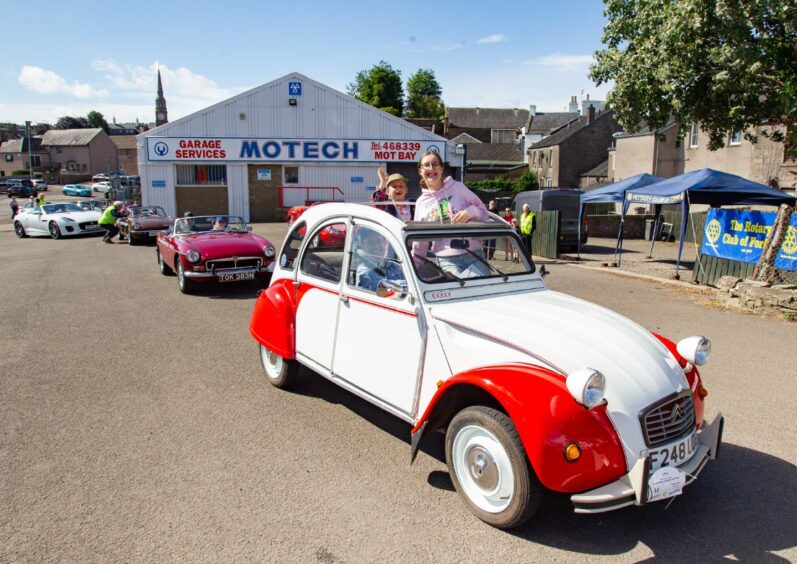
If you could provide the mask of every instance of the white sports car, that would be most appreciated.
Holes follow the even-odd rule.
[[[66,236],[104,232],[97,223],[102,213],[94,210],[87,211],[72,203],[60,203],[58,204],[46,204],[42,206],[34,206],[28,205],[21,209],[19,214],[14,218],[14,229],[17,236],[21,238],[29,236],[49,236],[56,239]]]

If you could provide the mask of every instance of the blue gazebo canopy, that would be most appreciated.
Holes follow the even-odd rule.
[[[682,202],[685,197],[690,204],[704,204],[712,206],[731,205],[774,205],[787,204],[794,205],[795,198],[775,189],[739,176],[711,169],[701,169],[645,186],[628,189],[625,196],[629,202],[644,204],[674,204]]]
[[[643,187],[664,180],[663,178],[646,173],[642,173],[584,193],[581,197],[581,202],[582,206],[589,203],[618,203],[624,201],[626,193],[629,189]]]

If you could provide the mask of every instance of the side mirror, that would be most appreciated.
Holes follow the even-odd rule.
[[[407,294],[406,290],[399,284],[386,280],[380,280],[377,286],[376,293],[377,296],[383,298],[390,298],[399,300],[404,298]]]

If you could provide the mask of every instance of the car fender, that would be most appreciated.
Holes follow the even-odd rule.
[[[288,279],[281,279],[276,281],[268,288],[260,293],[255,305],[250,324],[250,332],[254,339],[272,351],[285,359],[294,359],[296,354],[295,347],[295,294],[292,281]]]
[[[535,473],[546,488],[556,491],[569,493],[583,491],[614,481],[627,473],[625,458],[619,438],[607,415],[605,405],[588,410],[576,402],[567,390],[563,375],[538,366],[529,364],[508,364],[478,368],[454,375],[440,385],[422,417],[416,423],[413,429],[412,447],[417,450],[417,444],[428,423],[434,428],[444,426],[461,409],[469,404],[456,401],[456,393],[475,386],[495,400],[513,421]],[[575,462],[567,462],[564,457],[564,448],[571,442],[578,443],[582,456]]]

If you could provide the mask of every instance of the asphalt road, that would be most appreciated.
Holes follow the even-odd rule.
[[[730,559],[758,562],[797,561],[797,445],[795,359],[797,324],[727,312],[702,303],[707,297],[662,285],[566,265],[548,265],[550,286],[618,310],[647,327],[676,339],[703,332],[714,340],[713,361],[703,370],[711,415],[722,409],[726,417],[725,443],[719,458],[669,506],[665,502],[594,516],[574,515],[566,498],[552,494],[536,517],[523,529],[507,532],[489,528],[470,514],[451,486],[439,436],[427,441],[413,466],[409,465],[409,427],[305,369],[296,391],[283,392],[266,384],[248,325],[258,286],[213,287],[197,296],[180,295],[175,278],[159,274],[153,246],[102,245],[98,237],[68,240],[16,239],[7,223],[0,228],[0,329],[0,561],[121,561],[230,560],[291,562],[426,561],[554,562],[647,560],[706,562]],[[280,240],[284,225],[258,225],[255,231]]]

